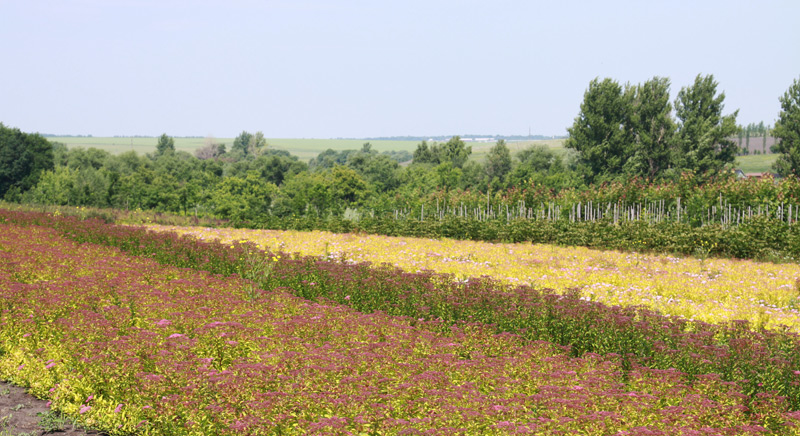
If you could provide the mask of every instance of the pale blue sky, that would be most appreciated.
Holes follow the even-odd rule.
[[[635,84],[657,75],[672,79],[672,98],[699,73],[714,75],[726,97],[726,113],[739,108],[739,123],[774,122],[779,112],[778,98],[800,74],[800,1],[734,1],[457,1],[453,0],[353,1],[288,0],[284,1],[70,0],[0,0],[0,122],[24,131],[59,134],[204,136],[231,137],[244,130],[263,131],[266,137],[330,138],[403,135],[528,134],[563,135],[577,114],[588,82],[597,75]]]

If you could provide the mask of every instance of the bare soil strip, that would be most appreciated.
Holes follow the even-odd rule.
[[[83,429],[76,426],[69,420],[61,417],[50,410],[46,401],[40,400],[27,393],[26,389],[6,382],[0,382],[0,436],[37,436],[47,434],[68,435],[72,436],[101,435],[102,433]]]

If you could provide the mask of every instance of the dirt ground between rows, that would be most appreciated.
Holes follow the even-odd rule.
[[[25,389],[5,382],[0,382],[0,436],[38,436],[46,434],[78,436],[93,435],[102,435],[102,433],[90,431],[73,426],[70,421],[63,419],[52,419],[54,415],[49,414],[50,410],[46,405],[46,401],[40,400],[28,394]],[[44,431],[48,427],[52,428],[61,427],[61,431]]]

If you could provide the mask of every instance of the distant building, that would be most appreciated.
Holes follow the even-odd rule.
[[[478,137],[474,138],[460,138],[465,142],[494,142],[496,138],[486,137]]]
[[[753,179],[760,180],[766,178],[770,178],[776,180],[782,178],[777,173],[769,172],[763,172],[745,173],[740,169],[735,169],[734,173],[737,179]]]

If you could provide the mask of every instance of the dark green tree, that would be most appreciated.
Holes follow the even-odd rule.
[[[731,114],[723,115],[725,93],[717,93],[717,84],[712,75],[703,76],[698,75],[692,85],[681,89],[675,102],[675,110],[678,123],[675,139],[675,159],[676,167],[682,170],[690,170],[702,178],[719,173],[726,165],[734,162],[736,154],[736,144],[732,139],[737,133],[736,119],[738,110]]]
[[[513,186],[540,186],[556,190],[568,188],[576,188],[583,185],[583,177],[573,169],[570,160],[570,156],[563,156],[542,145],[535,145],[519,152],[516,156],[519,162],[509,175],[509,183]]]
[[[64,143],[58,142],[50,141],[52,147],[54,158],[54,167],[63,166],[67,165],[67,161],[70,151]]]
[[[625,164],[625,173],[631,176],[639,176],[652,181],[670,166],[673,154],[671,148],[673,144],[673,136],[676,128],[671,113],[672,108],[669,93],[670,82],[668,78],[654,77],[654,78],[629,89],[630,102],[629,117],[627,125],[632,137],[632,152]]]
[[[386,192],[396,189],[400,183],[399,177],[400,167],[397,161],[393,160],[387,155],[382,154],[375,156],[369,160],[361,173],[370,185],[378,192]]]
[[[263,218],[269,213],[269,209],[273,200],[277,195],[279,189],[273,184],[265,181],[254,171],[250,171],[244,178],[236,177],[224,177],[210,194],[210,201],[214,208],[214,213],[221,217],[239,221],[244,220],[256,221]]]
[[[258,156],[262,154],[267,147],[267,143],[263,133],[261,131],[257,131],[252,137],[248,145],[248,155],[254,156]]]
[[[231,148],[231,152],[242,157],[247,156],[247,150],[253,136],[252,134],[246,131],[242,131],[234,140],[233,144]]]
[[[354,170],[345,166],[338,165],[333,167],[327,179],[330,184],[330,190],[333,200],[338,202],[338,205],[342,211],[347,207],[351,205],[360,205],[366,198],[368,194],[368,186],[365,180]]]
[[[114,203],[126,209],[142,208],[143,209],[153,209],[158,205],[157,194],[153,185],[153,181],[155,177],[155,173],[152,168],[146,165],[136,167],[135,171],[122,175],[119,180],[115,195],[113,199]]]
[[[108,190],[109,178],[107,172],[103,170],[96,170],[92,167],[79,169],[60,166],[52,170],[43,171],[36,185],[22,195],[22,202],[37,204],[103,207],[108,207]]]
[[[272,206],[272,213],[278,216],[306,215],[315,216],[325,215],[333,202],[330,184],[326,180],[326,175],[320,172],[312,172],[304,171],[294,175],[289,176],[284,182]]]
[[[98,170],[104,166],[106,161],[112,156],[108,152],[94,148],[84,149],[80,147],[69,149],[61,164],[73,168],[78,168],[82,169],[91,168]]]
[[[550,149],[542,145],[533,145],[519,152],[516,156],[520,163],[518,167],[524,167],[533,172],[547,171],[554,165],[561,167],[562,161],[559,155],[558,155]]]
[[[278,154],[260,156],[255,162],[254,169],[260,171],[262,178],[278,186],[281,185],[286,177],[307,170],[308,166],[303,162],[299,161],[295,156],[291,156]]]
[[[254,158],[260,155],[267,144],[263,134],[261,131],[252,134],[244,130],[234,141],[231,150],[234,159]]]
[[[399,174],[400,181],[397,192],[408,197],[412,197],[419,194],[423,195],[436,190],[439,185],[438,175],[436,174],[435,167],[428,165],[411,165]]]
[[[422,141],[417,147],[413,153],[412,158],[412,163],[417,164],[439,164],[439,157],[436,152],[435,145],[429,146],[426,141]]]
[[[485,191],[489,185],[484,166],[474,160],[470,160],[465,163],[461,169],[460,181],[458,187],[463,190],[478,190]]]
[[[310,170],[315,171],[321,171],[332,168],[337,165],[346,165],[351,155],[359,153],[355,150],[344,150],[338,151],[331,149],[327,149],[310,160],[308,165]]]
[[[175,153],[175,144],[173,138],[164,133],[159,138],[156,147],[156,155],[158,156]]]
[[[412,153],[406,150],[395,150],[391,151],[384,151],[379,154],[384,155],[399,163],[410,162],[412,161],[413,157]]]
[[[777,143],[775,147],[776,152],[780,154],[774,165],[774,167],[779,174],[783,176],[794,175],[800,175],[800,79],[795,79],[787,91],[780,97],[781,109],[778,120],[772,130],[772,135],[777,139]]]
[[[489,151],[485,165],[486,174],[490,183],[496,180],[499,185],[504,185],[508,173],[510,172],[512,163],[510,151],[504,140],[500,139]]]
[[[457,187],[461,179],[463,173],[461,169],[454,167],[453,162],[445,162],[440,164],[436,168],[436,173],[438,180],[438,185],[446,191],[451,189]]]
[[[60,166],[52,170],[43,171],[37,184],[23,195],[23,202],[36,204],[59,205],[77,205],[74,201],[74,186],[76,183],[77,174],[79,170],[75,169],[71,169],[65,166]]]
[[[462,168],[467,161],[472,152],[472,146],[466,146],[459,136],[454,136],[444,144],[441,147],[440,156],[440,162],[451,162],[455,168]]]
[[[377,156],[378,156],[376,152],[372,151],[364,151],[364,147],[362,150],[350,153],[347,157],[346,162],[346,166],[352,168],[361,174],[363,174],[370,163]]]
[[[443,144],[434,144],[429,146],[426,141],[422,141],[414,152],[412,164],[431,164],[438,165],[442,163],[449,162],[456,168],[462,168],[469,158],[472,152],[472,146],[468,147],[459,136],[454,136]]]
[[[550,170],[552,166],[556,165],[558,170],[563,170],[561,158],[548,148],[541,145],[535,145],[522,150],[514,156],[518,161],[509,175],[509,181],[512,186],[517,186],[526,184],[531,177],[537,173],[546,173]]]
[[[54,157],[52,145],[43,137],[38,134],[27,134],[16,128],[9,128],[0,123],[0,198],[4,197],[11,200],[18,200],[21,193],[28,190],[37,183],[42,172],[54,169]]]
[[[631,135],[626,125],[629,115],[630,106],[627,95],[619,83],[609,78],[602,80],[595,78],[590,83],[580,107],[580,112],[568,130],[569,136],[565,143],[565,147],[576,150],[578,157],[578,164],[587,170],[586,179],[590,183],[600,176],[615,176],[621,174],[630,154]]]

